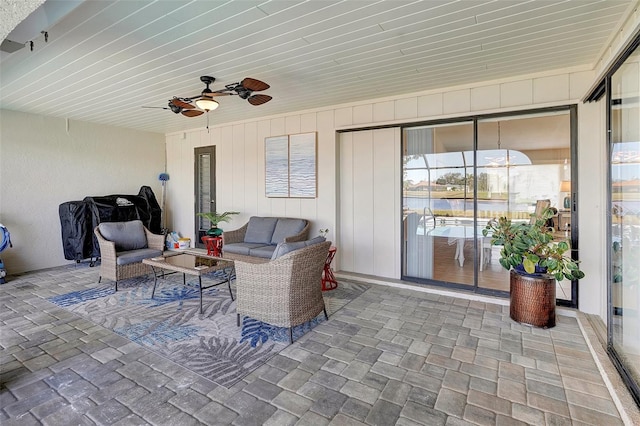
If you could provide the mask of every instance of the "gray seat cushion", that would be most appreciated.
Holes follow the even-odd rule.
[[[255,249],[256,248],[265,246],[265,244],[259,243],[248,243],[239,243],[225,244],[223,247],[223,251],[226,253],[231,253],[243,255],[249,255],[251,249]]]
[[[162,251],[154,249],[146,248],[142,248],[144,249],[130,250],[116,253],[116,265],[125,265],[129,264],[142,262],[143,259],[155,257],[162,256]]]
[[[271,239],[271,244],[277,244],[283,242],[286,237],[294,236],[301,232],[304,228],[306,224],[306,220],[300,219],[280,218],[277,222],[276,226]]]
[[[98,225],[99,232],[106,240],[114,242],[115,244],[116,251],[134,250],[148,248],[146,236],[142,222],[138,220],[133,221],[121,222],[105,222]]]
[[[245,235],[244,240],[245,243],[254,243],[271,244],[271,240],[275,229],[278,218],[274,217],[258,217],[254,216],[250,218]]]
[[[269,259],[271,258],[276,247],[276,245],[265,245],[260,247],[251,249],[249,251],[249,255],[251,256]]]
[[[320,243],[326,240],[323,236],[318,236],[312,239],[304,241],[288,243],[279,243],[274,251],[270,260],[274,260],[292,251],[312,245]]]

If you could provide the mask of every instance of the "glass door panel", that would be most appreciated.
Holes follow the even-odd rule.
[[[612,306],[610,330],[611,343],[630,380],[635,384],[635,391],[637,399],[640,386],[640,106],[640,53],[637,49],[611,77],[611,102],[610,109],[611,131],[611,166],[611,185],[609,189],[611,196],[611,248],[611,300]]]
[[[196,214],[200,212],[215,212],[215,146],[195,148],[195,174],[194,178],[195,184],[195,230],[196,240],[194,244],[195,247],[204,248],[201,238],[211,226],[210,221]]]
[[[467,122],[452,124],[411,128],[405,129],[403,141],[403,268],[402,273],[405,278],[414,278],[474,286],[474,274],[473,179],[473,157],[466,154],[473,151],[473,123]]]
[[[546,201],[557,214],[549,225],[557,239],[571,241],[569,200],[565,209],[565,199],[571,192],[570,111],[551,113],[508,117],[478,122],[477,176],[477,225],[482,228],[492,219],[505,216],[516,222],[529,222],[538,205]],[[509,292],[509,272],[498,263],[500,247],[491,246],[490,238],[478,238],[478,287]],[[571,282],[564,280],[558,283],[557,298],[572,299]]]

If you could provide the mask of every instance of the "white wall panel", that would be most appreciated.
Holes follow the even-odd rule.
[[[230,210],[243,212],[246,211],[244,202],[246,189],[245,178],[246,178],[245,171],[255,165],[255,162],[251,163],[247,157],[246,150],[251,149],[249,144],[245,141],[245,136],[244,125],[236,125],[232,127],[232,139],[230,140],[232,153],[232,172],[230,176],[233,178],[231,183],[227,178],[223,184],[227,185],[231,184],[233,186],[231,206]],[[223,208],[221,205],[219,211],[225,211]],[[225,161],[224,157],[220,160]]]
[[[443,115],[443,93],[435,93],[437,94],[432,94],[418,97],[418,116],[422,118],[426,117]]]
[[[340,227],[340,243],[338,250],[341,270],[396,279],[400,276],[399,266],[400,262],[399,242],[399,199],[400,177],[399,173],[400,139],[400,130],[395,128],[377,130],[342,133],[340,139],[340,175],[338,183],[340,190],[340,201],[338,207]],[[347,252],[350,247],[353,253]]]
[[[272,207],[271,198],[267,198],[265,194],[265,149],[264,140],[271,135],[271,120],[264,120],[258,122],[257,134],[258,144],[256,167],[258,178],[256,191],[258,195],[258,205],[254,214],[260,216],[266,216],[270,214]],[[244,223],[249,216],[243,216]]]
[[[445,114],[459,113],[470,112],[470,92],[469,88],[464,90],[460,90],[449,92],[445,92],[443,95],[443,110]]]
[[[395,119],[403,119],[416,118],[418,113],[418,104],[417,97],[408,97],[410,98],[400,99],[395,101]]]
[[[336,140],[337,136],[334,130],[334,116],[332,111],[325,111],[317,113],[318,147],[318,172],[317,176],[318,192],[318,197],[316,201],[316,213],[311,231],[313,235],[317,235],[319,229],[329,228],[329,232],[327,238],[336,243],[338,234],[337,229],[337,200],[338,200],[336,183],[338,170],[337,169],[338,156]],[[338,259],[335,264],[338,265]]]
[[[489,85],[480,87],[472,88],[470,95],[471,97],[470,102],[472,111],[490,110],[500,108],[500,85]]]
[[[511,82],[501,84],[501,107],[508,107],[526,105],[530,105],[533,103],[532,84],[531,78],[519,81]]]
[[[339,127],[351,125],[353,121],[353,116],[352,107],[346,108],[340,108],[335,110],[335,117],[334,119],[336,127]]]
[[[355,259],[354,190],[354,176],[353,163],[354,159],[353,150],[353,133],[349,132],[340,134],[339,147],[339,189],[338,222],[339,226],[337,239],[338,243],[336,256],[339,260],[341,270],[348,271],[354,271]]]
[[[400,205],[400,175],[399,171],[400,153],[400,128],[395,128],[374,131],[372,144],[373,190],[372,196],[373,200],[373,226],[370,232],[374,238],[373,245],[374,253],[372,259],[373,275],[392,278],[399,277],[400,272],[399,267],[400,261],[399,241]]]
[[[302,114],[300,120],[300,133],[304,133],[316,131],[317,127],[317,113],[314,112],[310,113]]]
[[[254,212],[258,210],[259,184],[261,180],[258,176],[258,172],[259,156],[258,152],[263,145],[258,142],[257,131],[257,122],[252,122],[245,125],[244,133],[246,146],[244,154],[246,167],[244,174],[245,187],[244,192],[244,206],[243,211],[247,211]]]
[[[569,73],[569,99],[580,99],[584,96],[586,96],[586,92],[590,86],[593,81],[594,75],[595,73],[592,71],[582,71],[584,72]]]
[[[569,76],[565,74],[563,75],[558,75],[533,79],[533,103],[543,103],[564,100],[569,98]]]
[[[373,107],[370,103],[365,105],[359,105],[353,107],[353,123],[356,124],[370,123],[373,122]]]
[[[392,101],[385,102],[373,103],[374,113],[374,122],[385,122],[394,120],[395,115],[394,108],[396,104]]]
[[[354,223],[353,245],[354,249],[354,272],[373,274],[373,267],[372,262],[374,250],[374,212],[373,197],[374,193],[373,178],[373,131],[354,132],[353,139],[353,156],[351,167],[353,174],[353,192],[352,196]]]

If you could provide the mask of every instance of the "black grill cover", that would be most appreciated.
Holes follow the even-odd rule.
[[[101,222],[114,222],[135,220],[139,219],[151,232],[159,234],[161,230],[161,210],[151,188],[147,186],[142,186],[138,195],[123,195],[89,196],[80,201],[63,202],[59,207],[62,232],[62,242],[65,259],[79,261],[86,258],[100,257],[99,246],[92,230]]]
[[[83,201],[71,201],[60,204],[59,211],[62,233],[62,241],[65,259],[79,261],[86,258],[95,257],[99,257],[99,250],[94,250],[93,241],[93,234],[91,226],[91,214],[88,203]]]

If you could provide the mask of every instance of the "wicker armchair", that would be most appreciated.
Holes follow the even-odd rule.
[[[99,245],[101,258],[99,283],[103,277],[115,281],[115,289],[117,292],[118,286],[118,281],[147,274],[152,272],[149,266],[142,263],[142,259],[161,255],[164,248],[164,235],[159,235],[151,233],[140,221],[132,221],[130,222],[115,222],[103,223],[99,225],[94,229],[94,233],[97,239]],[[121,242],[108,240],[100,231],[100,226],[129,226],[126,224],[133,224],[135,228],[139,229],[141,227],[144,231],[144,236],[140,235],[140,239],[146,239],[146,247],[131,249],[121,248]],[[130,240],[131,227],[125,229]]]
[[[293,342],[293,327],[305,323],[324,311],[325,318],[328,318],[321,290],[321,277],[331,242],[323,242],[292,251],[270,262],[259,264],[235,261],[237,296],[237,325],[240,326],[241,315],[245,315],[257,320],[280,327],[288,327],[290,342]]]

